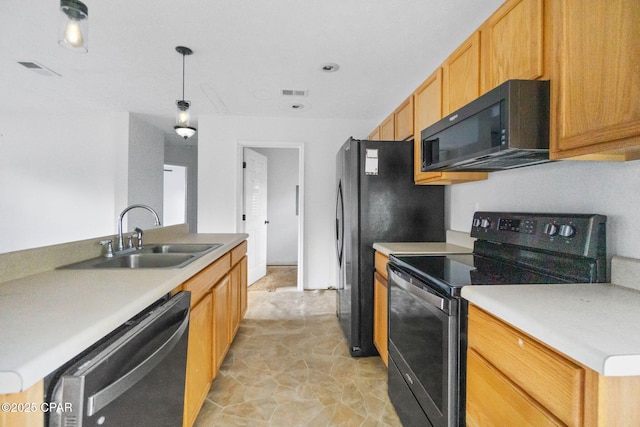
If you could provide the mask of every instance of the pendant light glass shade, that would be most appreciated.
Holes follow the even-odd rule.
[[[60,0],[60,32],[58,42],[61,46],[78,53],[86,53],[88,50],[88,9],[86,5],[78,0]]]
[[[189,109],[190,101],[180,100],[176,102],[177,106],[176,122],[176,126],[174,128],[177,134],[186,139],[192,136],[196,133],[196,129],[190,126],[190,117],[188,109]]]
[[[175,50],[183,56],[183,68],[182,91],[182,99],[175,102],[177,106],[176,121],[174,129],[178,135],[186,139],[192,136],[196,133],[196,128],[191,126],[190,125],[190,117],[189,112],[190,102],[185,100],[184,99],[184,65],[185,55],[189,55],[193,53],[191,49],[183,46],[178,46]]]

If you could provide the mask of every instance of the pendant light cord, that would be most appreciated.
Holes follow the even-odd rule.
[[[185,54],[183,53],[183,74],[182,91],[182,100],[186,99],[185,98],[184,94],[185,90]]]

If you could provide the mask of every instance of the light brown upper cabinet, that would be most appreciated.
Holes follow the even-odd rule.
[[[380,136],[380,127],[376,127],[369,135],[367,139],[370,140],[376,140],[376,141],[381,139]]]
[[[549,26],[546,22],[548,16],[545,0],[509,0],[502,5],[483,25],[480,30],[481,38],[481,92],[484,93],[511,79],[548,79],[547,65],[549,61],[549,37],[547,31]]]
[[[392,113],[391,115],[384,120],[380,126],[380,140],[387,141],[391,141],[395,139],[394,117]]]
[[[443,116],[442,104],[443,100],[443,69],[439,68],[434,72],[415,90],[413,98],[414,102],[414,179],[417,184],[427,184],[442,185],[487,179],[487,173],[467,172],[422,172],[420,163],[421,141],[420,135],[422,130],[427,127],[440,120]]]
[[[414,104],[413,95],[410,95],[394,112],[395,140],[400,141],[409,140],[413,138],[414,134]]]
[[[452,53],[442,65],[443,81],[442,105],[443,117],[458,109],[479,97],[480,93],[480,32],[476,31]]]
[[[636,0],[582,0],[578,1],[554,0],[549,3],[551,8],[554,58],[551,88],[551,115],[552,119],[551,136],[551,157],[555,159],[588,155],[581,158],[607,160],[628,160],[640,158],[640,2]]]

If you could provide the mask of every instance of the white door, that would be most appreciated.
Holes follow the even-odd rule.
[[[164,184],[163,207],[163,217],[162,224],[166,226],[178,224],[182,224],[186,222],[186,172],[187,168],[184,166],[170,165],[164,165]]]
[[[251,284],[266,275],[267,231],[267,157],[247,148],[243,148],[243,155],[245,164],[244,173],[244,215],[245,232],[249,234],[248,243],[248,283]]]

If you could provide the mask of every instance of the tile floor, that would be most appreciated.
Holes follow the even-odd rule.
[[[259,290],[272,292],[281,288],[297,287],[297,266],[277,266],[267,265],[267,273],[265,276],[249,286],[249,291],[254,291]]]
[[[351,358],[335,314],[335,291],[253,291],[248,293],[249,308],[230,350],[195,423],[196,427],[250,426],[261,427],[273,426],[284,427],[303,426],[307,427],[348,426],[402,426],[387,395],[386,368],[379,357],[363,358]]]

